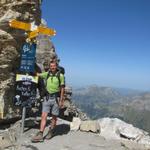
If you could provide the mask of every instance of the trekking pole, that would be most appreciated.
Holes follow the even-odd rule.
[[[26,111],[26,107],[24,105],[22,113],[22,117],[21,130],[21,134],[25,133],[24,132],[24,127],[25,121]]]

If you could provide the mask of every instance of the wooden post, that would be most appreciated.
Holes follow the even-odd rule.
[[[22,113],[22,117],[21,130],[21,134],[25,133],[24,132],[25,119],[26,115],[26,107],[23,107]]]
[[[0,119],[3,119],[4,115],[4,110],[3,106],[0,106]],[[2,105],[2,104],[1,103],[1,105]]]

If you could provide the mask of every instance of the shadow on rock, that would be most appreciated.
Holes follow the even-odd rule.
[[[35,150],[40,150],[38,148],[32,145],[21,145],[24,147],[28,149]]]
[[[59,135],[67,134],[70,130],[70,126],[66,124],[59,124],[61,125],[57,125],[56,128],[56,133],[54,134]]]
[[[26,130],[25,128],[24,132],[26,132],[31,129],[39,129],[40,127],[40,121],[30,120],[26,120],[25,123]]]

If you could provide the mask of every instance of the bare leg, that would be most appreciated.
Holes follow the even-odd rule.
[[[57,121],[57,116],[53,115],[52,116],[50,128],[53,129],[55,128]]]
[[[41,132],[39,132],[33,137],[31,141],[34,142],[42,142],[43,140],[43,133],[46,125],[48,113],[44,112],[42,112],[41,118],[40,131]]]
[[[41,132],[45,132],[44,131],[46,125],[48,113],[46,112],[42,112],[41,120],[40,129]]]
[[[55,130],[54,130],[56,126],[57,118],[56,116],[52,115],[52,117],[50,127],[48,132],[45,138],[46,139],[48,140],[52,138],[55,134]]]

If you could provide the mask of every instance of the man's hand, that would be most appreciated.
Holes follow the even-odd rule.
[[[38,73],[35,75],[40,76],[41,73]]]

